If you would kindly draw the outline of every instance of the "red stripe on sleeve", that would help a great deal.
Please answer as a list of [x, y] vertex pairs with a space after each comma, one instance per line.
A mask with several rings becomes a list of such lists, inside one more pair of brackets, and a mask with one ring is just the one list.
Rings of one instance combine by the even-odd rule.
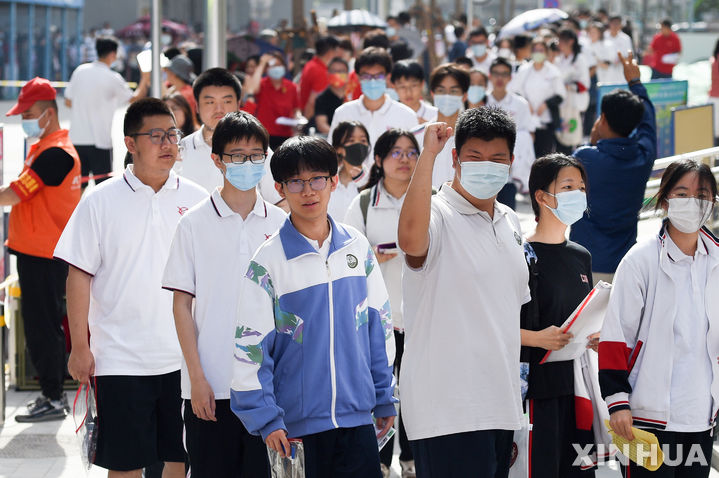
[[627, 371], [631, 349], [627, 347], [624, 342], [618, 342], [604, 341], [599, 343], [599, 370], [614, 370]]

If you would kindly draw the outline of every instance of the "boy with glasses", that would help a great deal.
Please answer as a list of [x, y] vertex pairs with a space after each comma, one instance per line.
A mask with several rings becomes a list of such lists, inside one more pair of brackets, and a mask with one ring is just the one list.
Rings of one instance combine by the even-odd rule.
[[[360, 121], [367, 129], [370, 135], [370, 150], [374, 149], [374, 144], [379, 136], [390, 128], [396, 128], [410, 130], [418, 124], [417, 118], [414, 110], [405, 105], [391, 99], [386, 93], [389, 76], [392, 70], [392, 58], [384, 48], [376, 47], [367, 47], [356, 60], [354, 68], [360, 80], [362, 95], [357, 99], [344, 104], [335, 111], [328, 136], [332, 139], [332, 133], [339, 123], [346, 121]], [[366, 164], [368, 168], [372, 165], [373, 159], [368, 156]]]
[[70, 264], [67, 285], [67, 308], [73, 347], [68, 362], [68, 369], [73, 378], [87, 384], [93, 375], [100, 423], [95, 464], [109, 470], [108, 477], [141, 477], [142, 468], [160, 461], [165, 461], [164, 478], [184, 478], [180, 384], [181, 353], [172, 318], [172, 294], [161, 289], [162, 272], [176, 225], [185, 212], [206, 197], [207, 191], [171, 171], [178, 154], [178, 143], [181, 135], [167, 105], [157, 98], [140, 99], [128, 108], [124, 121], [125, 143], [134, 160], [121, 177], [112, 178], [83, 197], [70, 219], [55, 249], [54, 256]]
[[[277, 190], [289, 205], [290, 215], [281, 228], [256, 251], [241, 284], [234, 352], [234, 374], [231, 387], [231, 407], [250, 433], [261, 435], [268, 447], [285, 456], [291, 452], [288, 437], [302, 439], [305, 453], [305, 475], [309, 478], [343, 476], [360, 478], [380, 475], [377, 438], [386, 435], [394, 421], [393, 375], [394, 341], [388, 296], [375, 255], [366, 238], [355, 229], [336, 222], [326, 214], [329, 198], [336, 187], [337, 157], [333, 148], [324, 140], [314, 137], [294, 137], [283, 143], [274, 155], [271, 167]], [[373, 425], [373, 414], [379, 431]]]
[[173, 291], [175, 323], [184, 358], [181, 371], [181, 386], [184, 405], [185, 440], [193, 477], [257, 477], [270, 476], [265, 446], [260, 439], [249, 434], [230, 408], [230, 386], [232, 375], [233, 338], [239, 285], [254, 251], [281, 226], [286, 216], [282, 210], [263, 200], [256, 187], [264, 174], [269, 138], [267, 131], [254, 116], [244, 112], [231, 112], [218, 122], [212, 138], [212, 159], [224, 178], [224, 184], [196, 207], [187, 212], [180, 221], [171, 246], [163, 280], [163, 288]]

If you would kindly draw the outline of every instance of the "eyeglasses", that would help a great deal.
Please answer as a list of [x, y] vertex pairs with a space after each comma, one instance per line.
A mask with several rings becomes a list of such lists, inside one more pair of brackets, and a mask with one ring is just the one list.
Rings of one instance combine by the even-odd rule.
[[359, 77], [361, 81], [374, 80], [385, 80], [387, 74], [381, 73], [373, 75], [367, 74], [363, 74], [359, 75]]
[[135, 133], [131, 135], [131, 137], [144, 136], [149, 136], [152, 143], [156, 145], [161, 145], [164, 141], [166, 137], [168, 141], [172, 145], [178, 144], [181, 138], [182, 138], [182, 134], [180, 130], [175, 128], [172, 128], [166, 131], [159, 128], [156, 128], [144, 133]]
[[220, 153], [220, 157], [222, 158], [225, 156], [229, 157], [232, 164], [242, 164], [248, 161], [254, 164], [263, 164], [267, 155], [264, 153], [255, 153], [248, 155], [240, 153]]
[[512, 76], [511, 72], [502, 72], [490, 71], [490, 76], [492, 76], [500, 78], [509, 78]]
[[326, 189], [327, 181], [331, 179], [331, 176], [317, 176], [306, 180], [300, 179], [293, 179], [284, 181], [288, 191], [292, 193], [299, 193], [303, 191], [305, 183], [308, 183], [311, 189], [315, 191], [320, 191]]
[[390, 156], [394, 159], [400, 159], [404, 155], [408, 160], [413, 160], [417, 159], [418, 155], [418, 151], [414, 149], [403, 151], [398, 149], [390, 152]]

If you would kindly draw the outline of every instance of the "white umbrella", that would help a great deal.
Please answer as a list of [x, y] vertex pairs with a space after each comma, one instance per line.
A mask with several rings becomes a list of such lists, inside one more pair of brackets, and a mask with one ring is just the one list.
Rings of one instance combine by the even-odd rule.
[[568, 18], [568, 14], [559, 9], [553, 8], [540, 8], [526, 11], [515, 17], [506, 24], [500, 31], [498, 37], [499, 39], [512, 36], [533, 30], [545, 24], [554, 22]]
[[367, 11], [367, 10], [356, 9], [354, 10], [346, 10], [340, 13], [329, 20], [327, 24], [327, 28], [341, 28], [364, 27], [387, 28], [387, 23], [377, 16]]

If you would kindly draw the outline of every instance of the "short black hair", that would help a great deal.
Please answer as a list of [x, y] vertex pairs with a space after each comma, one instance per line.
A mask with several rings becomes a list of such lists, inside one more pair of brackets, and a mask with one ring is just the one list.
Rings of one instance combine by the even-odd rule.
[[535, 195], [536, 191], [541, 190], [546, 191], [550, 184], [556, 180], [561, 170], [566, 167], [573, 167], [578, 169], [586, 186], [588, 182], [585, 169], [581, 163], [576, 158], [560, 153], [551, 153], [536, 160], [532, 165], [529, 178], [529, 194], [533, 211], [536, 219], [540, 217], [540, 207], [536, 200]]
[[483, 36], [487, 39], [489, 35], [485, 27], [481, 26], [470, 31], [469, 36], [470, 40], [472, 37]]
[[608, 18], [609, 23], [616, 21], [623, 22], [623, 20], [621, 16], [619, 15], [613, 15]]
[[370, 47], [364, 49], [356, 60], [354, 68], [356, 72], [359, 76], [361, 68], [376, 65], [382, 66], [385, 70], [386, 74], [390, 74], [392, 70], [392, 59], [386, 49], [377, 47]]
[[510, 115], [500, 108], [490, 107], [486, 107], [473, 108], [467, 109], [459, 115], [456, 125], [455, 132], [455, 147], [458, 155], [465, 143], [472, 138], [478, 138], [485, 141], [490, 141], [497, 138], [504, 138], [507, 143], [510, 155], [513, 154], [516, 137], [516, 124]]
[[337, 148], [343, 146], [346, 141], [350, 138], [354, 130], [357, 128], [361, 129], [366, 135], [368, 142], [370, 141], [369, 133], [363, 123], [356, 121], [343, 121], [339, 123], [333, 131], [333, 134], [331, 139], [333, 147]]
[[525, 48], [531, 45], [532, 39], [529, 35], [519, 34], [514, 37], [513, 44], [514, 51]]
[[354, 48], [350, 39], [345, 38], [339, 41], [339, 48], [343, 50], [347, 51], [353, 54], [354, 52]]
[[458, 65], [463, 65], [472, 68], [474, 64], [472, 60], [466, 56], [462, 56], [457, 58], [453, 62]]
[[269, 136], [267, 131], [263, 125], [252, 115], [243, 111], [234, 111], [226, 114], [218, 123], [213, 133], [212, 140], [212, 152], [215, 154], [223, 153], [226, 146], [229, 143], [245, 140], [255, 139], [261, 143], [263, 151], [267, 151], [269, 144]]
[[628, 137], [631, 133], [639, 124], [643, 116], [645, 107], [641, 99], [633, 93], [627, 90], [620, 89], [616, 89], [611, 92], [603, 96], [601, 104], [601, 113], [605, 118], [610, 128], [617, 134], [623, 137]]
[[316, 40], [315, 44], [316, 54], [321, 57], [331, 50], [338, 48], [340, 44], [339, 40], [335, 37], [330, 35], [324, 35], [326, 36], [321, 36]]
[[446, 63], [436, 67], [430, 74], [430, 82], [429, 80], [430, 91], [434, 91], [445, 78], [449, 76], [455, 79], [464, 93], [468, 91], [470, 84], [470, 75], [466, 70], [453, 63]]
[[172, 59], [176, 56], [182, 54], [181, 50], [177, 47], [175, 46], [171, 46], [167, 48], [166, 48], [163, 53], [167, 59], [171, 60]]
[[364, 38], [362, 46], [363, 50], [372, 47], [378, 47], [388, 49], [390, 44], [389, 39], [386, 34], [386, 33], [381, 30], [375, 30], [367, 33]]
[[161, 100], [156, 98], [148, 97], [136, 101], [130, 104], [125, 114], [123, 126], [123, 131], [125, 136], [130, 136], [139, 132], [142, 127], [146, 117], [167, 115], [174, 119], [174, 115], [168, 106]]
[[668, 18], [664, 18], [661, 22], [661, 26], [672, 29], [672, 20]]
[[313, 136], [296, 136], [288, 139], [274, 152], [270, 165], [272, 174], [275, 182], [282, 183], [303, 171], [327, 171], [329, 176], [337, 175], [338, 163], [337, 154], [334, 148], [324, 139]]
[[108, 55], [108, 54], [117, 52], [119, 43], [115, 38], [111, 37], [103, 36], [105, 37], [99, 37], [96, 39], [95, 46], [98, 58], [102, 58]]
[[393, 63], [399, 61], [411, 58], [413, 55], [413, 49], [409, 47], [408, 43], [405, 40], [401, 39], [394, 42], [390, 45], [389, 52], [391, 56]]
[[407, 11], [403, 11], [399, 13], [398, 12], [397, 18], [398, 22], [402, 25], [406, 25], [406, 24], [410, 23], [411, 19], [410, 15]]
[[717, 195], [717, 182], [709, 166], [703, 162], [692, 159], [683, 159], [673, 162], [668, 165], [661, 178], [659, 190], [655, 197], [656, 203], [655, 209], [660, 210], [662, 206], [677, 183], [687, 174], [693, 172], [698, 175], [700, 187], [708, 186], [711, 192], [712, 202], [714, 202]]
[[465, 30], [464, 26], [460, 25], [456, 25], [454, 28], [454, 32], [455, 36], [459, 41], [460, 37], [462, 37], [465, 31]]
[[328, 67], [328, 68], [332, 65], [336, 63], [343, 65], [349, 72], [349, 65], [347, 61], [340, 57], [335, 57], [329, 62]]
[[424, 81], [424, 70], [417, 60], [402, 60], [395, 63], [391, 72], [391, 79], [393, 83], [401, 79], [416, 79], [420, 81]]
[[206, 70], [197, 77], [192, 86], [195, 99], [199, 104], [199, 100], [201, 92], [205, 87], [211, 86], [215, 86], [219, 87], [228, 86], [232, 88], [236, 95], [236, 99], [239, 101], [242, 95], [242, 87], [237, 77], [224, 68], [217, 67]]
[[489, 69], [489, 73], [492, 74], [493, 70], [497, 67], [499, 66], [503, 66], [509, 69], [510, 75], [513, 73], [513, 68], [510, 62], [505, 58], [501, 57], [497, 57], [497, 58], [493, 60], [491, 64]]

